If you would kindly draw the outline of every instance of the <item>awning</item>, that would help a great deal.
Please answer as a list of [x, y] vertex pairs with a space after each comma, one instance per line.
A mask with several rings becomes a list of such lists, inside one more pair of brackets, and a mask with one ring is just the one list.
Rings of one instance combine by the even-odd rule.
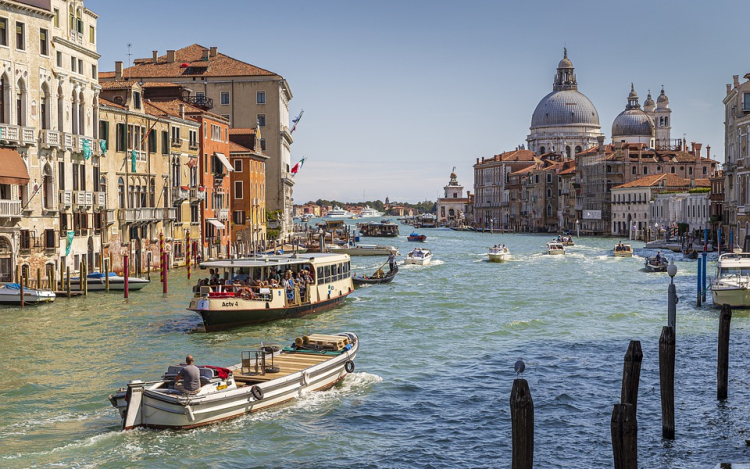
[[28, 183], [30, 179], [26, 166], [17, 150], [8, 148], [0, 148], [0, 184], [9, 184], [24, 185]]
[[207, 221], [211, 224], [218, 229], [225, 229], [225, 225], [216, 219], [212, 218], [207, 218], [206, 221]]
[[227, 157], [223, 154], [218, 152], [215, 152], [215, 154], [226, 168], [229, 172], [233, 172], [234, 170], [230, 162]]

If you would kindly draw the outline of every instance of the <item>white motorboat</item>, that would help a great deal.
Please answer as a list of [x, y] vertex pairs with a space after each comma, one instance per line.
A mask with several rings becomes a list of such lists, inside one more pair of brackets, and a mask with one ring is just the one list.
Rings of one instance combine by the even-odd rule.
[[432, 252], [428, 249], [417, 248], [406, 255], [405, 264], [424, 265], [430, 264], [432, 257]]
[[750, 308], [750, 253], [727, 253], [721, 255], [717, 261], [716, 276], [710, 283], [711, 293], [714, 305], [719, 306], [727, 304], [734, 308]]
[[488, 260], [491, 262], [504, 262], [510, 259], [511, 257], [510, 251], [507, 247], [503, 246], [501, 247], [494, 247], [489, 250], [488, 255]]
[[[20, 285], [16, 283], [5, 283], [0, 289], [0, 304], [9, 305], [20, 305], [21, 303]], [[27, 288], [25, 286], [23, 296], [24, 304], [37, 304], [51, 302], [55, 300], [56, 296], [54, 292]]]
[[649, 272], [666, 272], [669, 262], [664, 256], [657, 254], [656, 256], [648, 257], [645, 261], [645, 270]]
[[353, 214], [350, 212], [340, 207], [336, 206], [331, 210], [327, 213], [325, 218], [350, 218]]
[[295, 339], [294, 344], [288, 347], [261, 345], [259, 349], [241, 353], [241, 363], [229, 367], [199, 366], [201, 377], [201, 387], [196, 393], [187, 394], [175, 387], [175, 377], [185, 365], [169, 366], [167, 372], [157, 381], [147, 382], [135, 379], [109, 397], [111, 404], [118, 409], [122, 420], [122, 429], [127, 430], [139, 427], [162, 429], [189, 429], [230, 419], [286, 402], [309, 392], [328, 389], [354, 370], [354, 360], [359, 348], [359, 342], [356, 334], [348, 332], [331, 335], [312, 334]]
[[377, 218], [383, 216], [383, 212], [380, 212], [368, 206], [367, 206], [359, 213], [359, 218]]
[[306, 214], [301, 217], [301, 223], [306, 223], [310, 222], [311, 218], [311, 216], [307, 214]]
[[[105, 273], [95, 272], [87, 275], [86, 280], [88, 291], [106, 291], [106, 277]], [[109, 287], [110, 291], [124, 291], [124, 277], [116, 275], [114, 272], [109, 272]], [[128, 287], [129, 291], [135, 291], [143, 288], [151, 282], [147, 279], [128, 276]], [[71, 286], [71, 290], [81, 290], [80, 277], [71, 277], [70, 282]]]
[[614, 257], [632, 257], [633, 253], [632, 245], [628, 244], [617, 243], [613, 249], [613, 253]]
[[382, 255], [387, 256], [393, 251], [398, 256], [398, 250], [396, 247], [387, 245], [361, 244], [349, 244], [351, 245], [337, 246], [329, 246], [329, 251], [333, 253], [343, 254], [347, 254], [351, 256], [378, 256]]
[[546, 244], [546, 254], [551, 255], [565, 255], [565, 247], [562, 243], [553, 241]]

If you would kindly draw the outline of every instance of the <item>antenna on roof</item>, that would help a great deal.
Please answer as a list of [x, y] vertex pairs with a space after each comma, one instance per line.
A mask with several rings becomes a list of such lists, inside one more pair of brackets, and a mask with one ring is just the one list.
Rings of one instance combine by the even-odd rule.
[[129, 68], [132, 64], [131, 61], [131, 57], [132, 55], [131, 50], [132, 44], [130, 43], [127, 44], [128, 52], [128, 66]]

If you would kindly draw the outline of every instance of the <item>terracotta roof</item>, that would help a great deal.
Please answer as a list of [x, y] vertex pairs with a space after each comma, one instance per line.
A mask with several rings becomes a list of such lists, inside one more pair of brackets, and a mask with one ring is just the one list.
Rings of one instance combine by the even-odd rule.
[[[209, 57], [208, 61], [203, 61], [203, 51], [208, 51], [209, 49], [198, 44], [194, 44], [175, 51], [175, 62], [167, 62], [167, 54], [158, 57], [156, 64], [151, 58], [135, 60], [133, 65], [123, 70], [123, 77], [128, 78], [139, 77], [152, 77], [156, 78], [175, 77], [182, 77], [195, 75], [206, 76], [279, 76], [272, 72], [219, 53], [214, 57]], [[99, 78], [114, 78], [114, 72], [104, 72], [99, 74]], [[183, 64], [188, 64], [188, 67], [183, 67]]]
[[141, 84], [141, 88], [182, 88], [184, 85], [168, 82], [145, 82]]
[[694, 179], [694, 185], [691, 186], [691, 180], [689, 179], [680, 177], [670, 173], [660, 174], [649, 175], [615, 187], [615, 189], [642, 187], [653, 187], [678, 188], [703, 187], [710, 187], [710, 181], [707, 179]]
[[257, 133], [256, 132], [255, 128], [230, 128], [229, 130], [229, 134], [232, 135], [254, 135]]
[[100, 83], [103, 90], [117, 90], [130, 89], [138, 83], [134, 81], [113, 81], [109, 82], [104, 82]]
[[180, 105], [184, 106], [185, 117], [192, 118], [197, 115], [205, 115], [213, 119], [222, 121], [227, 120], [220, 116], [204, 110], [178, 99], [172, 99], [174, 100], [163, 101], [143, 100], [146, 104], [154, 107], [166, 115], [170, 115], [176, 117], [181, 117]]
[[254, 151], [232, 141], [230, 141], [229, 145], [230, 149], [230, 153], [233, 152], [251, 153]]
[[105, 99], [100, 96], [99, 99], [99, 106], [104, 105], [121, 109], [128, 109], [124, 106]]

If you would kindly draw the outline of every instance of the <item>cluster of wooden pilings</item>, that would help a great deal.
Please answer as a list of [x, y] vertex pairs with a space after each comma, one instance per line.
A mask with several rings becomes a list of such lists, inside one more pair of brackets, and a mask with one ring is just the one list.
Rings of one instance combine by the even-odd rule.
[[[620, 402], [614, 405], [611, 418], [611, 440], [615, 469], [637, 469], [638, 465], [637, 449], [638, 433], [637, 410], [641, 365], [643, 358], [640, 341], [632, 340], [624, 357]], [[528, 383], [525, 379], [514, 379], [510, 400], [512, 431], [512, 469], [529, 469], [533, 467], [534, 440], [534, 407]], [[675, 326], [664, 326], [659, 341], [659, 369], [661, 402], [662, 438], [675, 440], [674, 378], [675, 374]], [[728, 372], [730, 327], [732, 312], [728, 305], [724, 305], [720, 314], [718, 334], [717, 375], [717, 399], [722, 400], [728, 397]]]

